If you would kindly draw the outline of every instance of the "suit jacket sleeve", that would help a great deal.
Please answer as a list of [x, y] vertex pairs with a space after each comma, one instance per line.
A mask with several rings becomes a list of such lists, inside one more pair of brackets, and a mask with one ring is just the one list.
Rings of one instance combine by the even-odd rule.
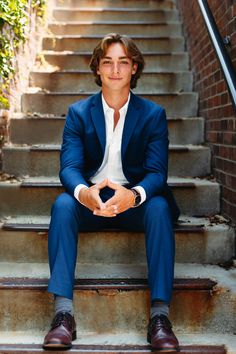
[[168, 146], [169, 146], [167, 122], [165, 110], [163, 108], [159, 108], [152, 120], [152, 124], [150, 125], [149, 132], [148, 142], [146, 147], [145, 156], [143, 167], [145, 172], [145, 176], [138, 184], [145, 189], [147, 199], [155, 195], [162, 194], [166, 187], [168, 171]]
[[75, 187], [80, 184], [88, 185], [85, 179], [84, 179], [82, 171], [84, 170], [84, 147], [82, 135], [83, 129], [82, 123], [75, 114], [72, 105], [69, 109], [67, 116], [63, 134], [63, 139], [60, 158], [60, 162], [61, 166], [60, 171], [60, 179], [67, 192], [73, 196]]

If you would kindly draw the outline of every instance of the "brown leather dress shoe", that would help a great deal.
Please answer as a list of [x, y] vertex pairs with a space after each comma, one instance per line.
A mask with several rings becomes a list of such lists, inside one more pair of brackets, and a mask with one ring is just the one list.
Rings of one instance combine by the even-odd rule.
[[73, 316], [72, 316], [68, 313], [60, 312], [55, 316], [51, 325], [51, 328], [48, 333], [45, 337], [44, 341], [43, 348], [47, 350], [51, 350], [55, 349], [60, 350], [66, 350], [71, 348], [72, 346], [72, 341], [76, 339], [76, 324]]
[[148, 330], [147, 339], [150, 344], [151, 342], [152, 351], [169, 352], [174, 352], [179, 351], [179, 344], [177, 339], [172, 330], [172, 326], [171, 323], [167, 317], [163, 315], [155, 315], [150, 321], [148, 326]]

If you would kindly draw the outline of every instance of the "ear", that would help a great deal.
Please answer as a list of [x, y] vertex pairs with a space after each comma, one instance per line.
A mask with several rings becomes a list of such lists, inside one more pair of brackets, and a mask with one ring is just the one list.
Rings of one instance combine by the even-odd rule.
[[135, 74], [138, 68], [138, 64], [136, 63], [134, 63], [133, 66], [132, 71], [132, 75]]
[[96, 71], [97, 75], [101, 75], [100, 74], [99, 66], [98, 66]]

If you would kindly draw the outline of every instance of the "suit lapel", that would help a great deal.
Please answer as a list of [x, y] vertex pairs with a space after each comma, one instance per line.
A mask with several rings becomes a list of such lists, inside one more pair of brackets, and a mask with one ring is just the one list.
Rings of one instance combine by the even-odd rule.
[[129, 104], [127, 112], [125, 119], [124, 129], [123, 132], [122, 139], [121, 154], [123, 160], [124, 156], [124, 155], [131, 137], [134, 129], [140, 116], [141, 112], [140, 106], [137, 102], [135, 95], [131, 92], [131, 95]]
[[105, 119], [102, 105], [101, 92], [94, 96], [94, 99], [91, 108], [91, 112], [92, 120], [94, 124], [98, 138], [100, 142], [103, 152], [103, 154], [105, 150], [106, 138]]

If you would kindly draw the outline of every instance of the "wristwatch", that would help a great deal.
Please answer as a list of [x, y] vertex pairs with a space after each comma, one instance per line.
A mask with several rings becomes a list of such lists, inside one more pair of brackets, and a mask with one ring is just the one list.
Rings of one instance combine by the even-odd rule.
[[131, 188], [132, 193], [133, 191], [134, 196], [135, 200], [134, 198], [134, 203], [133, 207], [138, 207], [140, 205], [141, 201], [141, 197], [140, 193], [136, 190], [137, 189]]

